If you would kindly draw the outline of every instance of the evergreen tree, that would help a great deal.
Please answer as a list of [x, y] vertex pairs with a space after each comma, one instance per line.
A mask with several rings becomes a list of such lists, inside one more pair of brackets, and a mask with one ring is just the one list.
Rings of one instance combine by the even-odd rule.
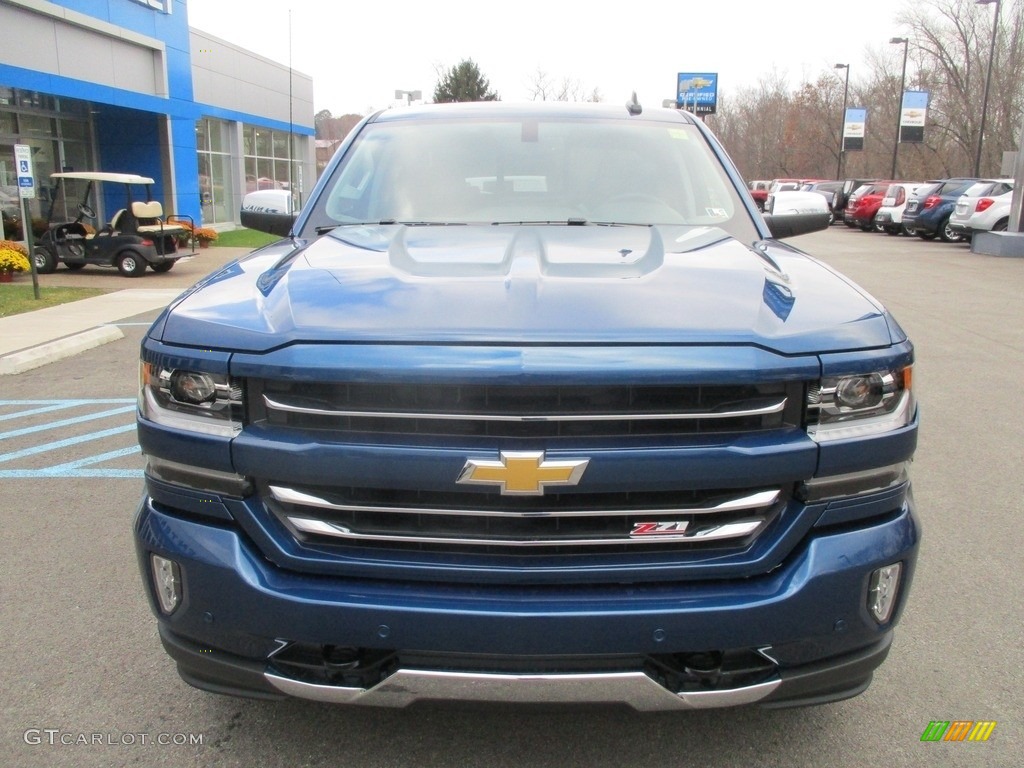
[[499, 100], [498, 94], [490, 90], [490, 83], [482, 74], [477, 64], [470, 59], [465, 59], [441, 75], [434, 91], [433, 100], [438, 103], [483, 101], [494, 101]]

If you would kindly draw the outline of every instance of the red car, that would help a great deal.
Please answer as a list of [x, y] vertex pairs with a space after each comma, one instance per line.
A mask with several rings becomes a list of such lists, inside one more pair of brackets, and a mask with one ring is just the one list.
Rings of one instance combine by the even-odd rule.
[[874, 218], [880, 207], [889, 185], [897, 182], [891, 181], [876, 181], [861, 185], [849, 196], [843, 216], [844, 223], [850, 227], [859, 227], [865, 231], [871, 231], [874, 227]]

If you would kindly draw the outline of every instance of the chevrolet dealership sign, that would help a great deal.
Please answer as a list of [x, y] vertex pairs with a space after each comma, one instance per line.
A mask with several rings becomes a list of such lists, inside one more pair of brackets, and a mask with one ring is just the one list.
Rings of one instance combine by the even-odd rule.
[[687, 109], [699, 115], [715, 114], [717, 104], [717, 73], [679, 73], [677, 77], [677, 105], [682, 109]]

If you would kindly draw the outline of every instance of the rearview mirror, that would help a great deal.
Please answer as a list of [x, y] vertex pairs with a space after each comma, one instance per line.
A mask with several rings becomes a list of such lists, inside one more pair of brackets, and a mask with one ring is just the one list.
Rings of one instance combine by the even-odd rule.
[[292, 194], [287, 190], [258, 190], [244, 196], [240, 213], [240, 219], [242, 226], [286, 238], [290, 233], [296, 217], [292, 210]]
[[771, 207], [763, 216], [773, 238], [780, 239], [827, 229], [829, 225], [829, 210], [824, 196], [815, 192], [788, 191], [790, 192], [776, 192], [771, 199]]

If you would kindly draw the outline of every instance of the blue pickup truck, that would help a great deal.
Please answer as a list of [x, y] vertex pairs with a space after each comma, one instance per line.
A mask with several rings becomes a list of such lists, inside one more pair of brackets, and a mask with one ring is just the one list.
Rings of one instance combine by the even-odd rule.
[[700, 120], [685, 112], [628, 105], [438, 105], [384, 111], [367, 118], [348, 136], [297, 216], [262, 205], [242, 221], [285, 238], [213, 273], [177, 299], [153, 324], [142, 343], [137, 435], [147, 460], [145, 491], [133, 523], [138, 561], [162, 642], [185, 682], [208, 691], [242, 696], [397, 706], [424, 699], [625, 703], [639, 710], [809, 705], [850, 697], [864, 691], [888, 652], [911, 585], [920, 537], [907, 470], [916, 446], [919, 413], [912, 392], [913, 346], [892, 316], [857, 285], [779, 239], [827, 227], [827, 208], [782, 194], [762, 217], [723, 149]]

